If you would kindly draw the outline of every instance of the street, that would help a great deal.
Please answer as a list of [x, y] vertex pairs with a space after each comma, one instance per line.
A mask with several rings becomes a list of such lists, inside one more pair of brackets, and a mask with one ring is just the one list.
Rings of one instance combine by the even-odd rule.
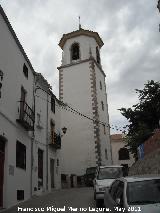
[[[4, 212], [6, 213], [29, 212], [45, 212], [43, 213], [50, 212], [63, 212], [61, 211], [68, 212], [90, 212], [89, 209], [95, 208], [95, 203], [93, 197], [93, 189], [92, 187], [86, 188], [75, 188], [58, 190], [54, 190], [53, 192], [40, 196], [35, 196], [31, 199], [7, 210]], [[58, 208], [62, 208], [62, 209], [58, 211]], [[25, 210], [24, 208], [29, 208]], [[18, 208], [19, 206], [19, 210], [18, 212]]]

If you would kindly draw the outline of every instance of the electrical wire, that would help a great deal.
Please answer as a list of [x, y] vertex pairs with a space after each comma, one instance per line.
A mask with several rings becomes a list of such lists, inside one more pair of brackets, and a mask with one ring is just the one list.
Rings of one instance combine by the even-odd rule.
[[[126, 130], [125, 130], [128, 126], [128, 125], [121, 127], [116, 126], [118, 125], [113, 126], [115, 125], [111, 125], [99, 120], [95, 119], [92, 118], [87, 115], [86, 115], [82, 113], [78, 110], [75, 109], [67, 104], [62, 102], [63, 101], [58, 100], [60, 104], [56, 104], [56, 100], [55, 102], [55, 106], [56, 106], [60, 107], [59, 106], [63, 109], [67, 110], [69, 112], [73, 112], [71, 113], [76, 114], [78, 115], [94, 122], [95, 123], [100, 124], [106, 127], [110, 127], [108, 128], [119, 131], [125, 134], [126, 132]], [[47, 102], [51, 103], [52, 102], [47, 100], [47, 99], [40, 97], [42, 96], [36, 95], [34, 96], [38, 97], [46, 102]]]

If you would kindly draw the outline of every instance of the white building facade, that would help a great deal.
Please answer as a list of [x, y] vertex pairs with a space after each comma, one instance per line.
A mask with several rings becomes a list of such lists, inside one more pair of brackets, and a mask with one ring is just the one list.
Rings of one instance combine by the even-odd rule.
[[123, 134], [113, 134], [112, 136], [111, 134], [111, 139], [112, 153], [113, 165], [120, 165], [125, 166], [123, 167], [127, 169], [125, 170], [129, 170], [129, 169], [135, 161], [133, 156], [125, 146], [125, 139]]
[[59, 101], [54, 95], [51, 90], [51, 87], [41, 74], [37, 74], [34, 70], [16, 35], [3, 10], [0, 5], [0, 208], [8, 208], [24, 200], [30, 199], [32, 195], [41, 193], [55, 188], [57, 189], [61, 187], [60, 176], [60, 168], [61, 156], [60, 158], [61, 142], [60, 113]]
[[31, 194], [31, 146], [33, 138], [32, 138], [34, 126], [34, 93], [33, 95], [34, 87], [34, 71], [9, 22], [2, 8], [0, 6], [0, 69], [3, 76], [1, 79], [2, 86], [1, 87], [0, 110], [0, 144], [1, 148], [0, 153], [0, 177], [0, 207], [9, 207], [22, 200], [30, 198]]
[[63, 51], [62, 56], [62, 63], [60, 67], [58, 67], [59, 71], [59, 97], [66, 105], [61, 113], [61, 118], [62, 126], [67, 126], [67, 133], [63, 139], [62, 148], [62, 173], [66, 175], [74, 175], [81, 176], [85, 174], [86, 168], [90, 167], [94, 167], [98, 165], [111, 165], [111, 155], [110, 136], [109, 121], [106, 89], [105, 78], [105, 74], [102, 68], [100, 57], [100, 49], [103, 45], [103, 42], [98, 33], [80, 28], [79, 30], [66, 34], [64, 34], [60, 41], [59, 45]]
[[39, 192], [38, 194], [45, 191], [50, 191], [53, 189], [59, 189], [61, 186], [61, 182], [60, 163], [61, 159], [60, 155], [61, 145], [61, 135], [62, 135], [60, 127], [60, 107], [59, 102], [55, 95], [52, 93], [50, 85], [48, 83], [41, 74], [36, 74], [35, 85], [35, 135], [34, 137], [35, 139], [33, 155], [34, 159], [33, 170], [33, 193]]

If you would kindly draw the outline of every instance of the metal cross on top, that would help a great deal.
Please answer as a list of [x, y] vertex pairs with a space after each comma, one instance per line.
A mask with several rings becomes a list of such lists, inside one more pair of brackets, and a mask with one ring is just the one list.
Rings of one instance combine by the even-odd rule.
[[79, 31], [81, 29], [80, 16], [79, 17]]

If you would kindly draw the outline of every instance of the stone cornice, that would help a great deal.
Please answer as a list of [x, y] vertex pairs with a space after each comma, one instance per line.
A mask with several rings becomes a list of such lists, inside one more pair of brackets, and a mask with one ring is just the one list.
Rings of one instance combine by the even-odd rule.
[[68, 64], [60, 66], [61, 67], [57, 67], [58, 70], [72, 66], [87, 62], [92, 61], [95, 63], [100, 70], [101, 72], [104, 76], [105, 78], [106, 76], [106, 75], [102, 69], [101, 67], [92, 56], [91, 58], [90, 58], [83, 60]]
[[90, 37], [93, 37], [95, 39], [99, 46], [101, 48], [104, 44], [98, 33], [93, 31], [87, 30], [85, 30], [81, 28], [79, 30], [75, 31], [65, 34], [64, 33], [59, 43], [59, 45], [61, 48], [62, 50], [66, 41], [67, 40], [71, 38], [72, 38], [83, 35]]

